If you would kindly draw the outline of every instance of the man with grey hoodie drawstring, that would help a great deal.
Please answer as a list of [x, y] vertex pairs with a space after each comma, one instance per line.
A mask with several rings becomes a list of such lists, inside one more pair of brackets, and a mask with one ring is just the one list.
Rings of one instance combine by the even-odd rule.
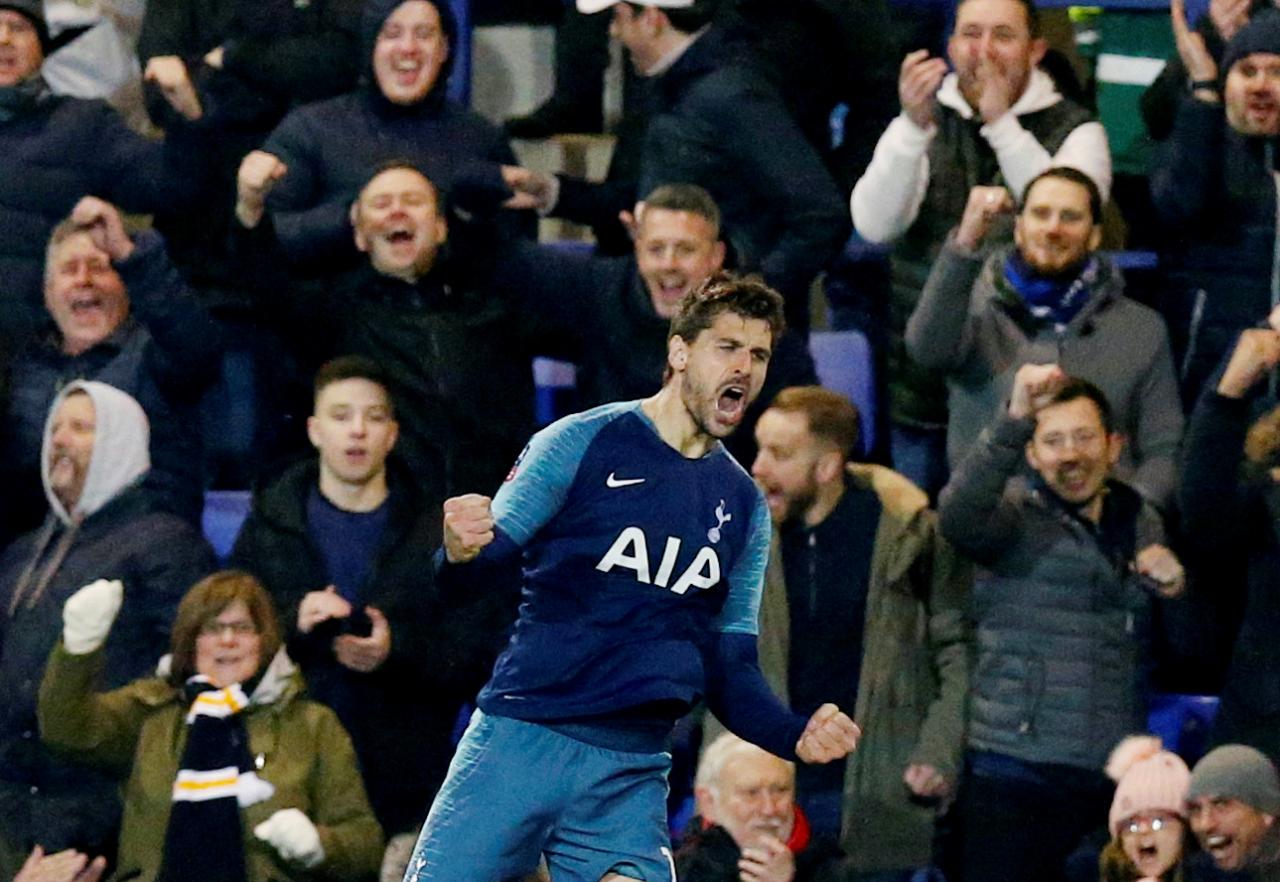
[[119, 818], [118, 783], [109, 775], [64, 761], [41, 745], [36, 720], [36, 696], [45, 662], [62, 629], [62, 606], [73, 592], [98, 578], [119, 579], [125, 586], [121, 614], [107, 644], [101, 689], [115, 688], [152, 671], [166, 647], [176, 603], [193, 583], [213, 569], [213, 554], [197, 531], [177, 516], [156, 510], [139, 485], [150, 469], [148, 420], [135, 398], [97, 380], [68, 383], [53, 402], [43, 436], [41, 473], [50, 511], [42, 527], [15, 540], [0, 557], [0, 678], [7, 695], [0, 709], [0, 879], [12, 878], [36, 843], [49, 853], [72, 847], [93, 855], [111, 852]]

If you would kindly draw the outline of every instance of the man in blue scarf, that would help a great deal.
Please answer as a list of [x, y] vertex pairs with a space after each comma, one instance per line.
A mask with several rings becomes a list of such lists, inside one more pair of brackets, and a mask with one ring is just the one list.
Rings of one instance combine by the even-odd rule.
[[[1017, 209], [1008, 191], [1000, 187], [973, 187], [960, 224], [948, 237], [907, 327], [907, 350], [920, 364], [946, 372], [949, 389], [948, 455], [954, 467], [996, 411], [1008, 400], [1015, 372], [1023, 363], [1052, 364], [1099, 387], [1114, 407], [1117, 429], [1127, 440], [1117, 473], [1159, 507], [1170, 501], [1175, 479], [1175, 455], [1184, 426], [1167, 335], [1159, 314], [1123, 295], [1123, 280], [1117, 268], [1098, 249], [1101, 242], [1101, 197], [1093, 180], [1072, 168], [1049, 168], [1029, 183]], [[1014, 245], [992, 249], [993, 230], [1003, 216], [1016, 212]]]

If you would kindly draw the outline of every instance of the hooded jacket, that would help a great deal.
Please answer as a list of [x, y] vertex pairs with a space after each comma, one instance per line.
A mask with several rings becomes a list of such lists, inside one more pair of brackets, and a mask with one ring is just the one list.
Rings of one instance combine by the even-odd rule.
[[946, 374], [949, 391], [948, 456], [954, 468], [1009, 396], [1016, 371], [1024, 363], [1057, 363], [1070, 375], [1089, 380], [1104, 392], [1115, 416], [1117, 430], [1126, 436], [1119, 474], [1159, 507], [1171, 505], [1177, 476], [1175, 460], [1184, 424], [1166, 330], [1158, 313], [1124, 296], [1123, 278], [1110, 261], [1099, 256], [1097, 278], [1084, 305], [1071, 321], [1059, 330], [1050, 319], [1037, 319], [1004, 280], [1004, 266], [1013, 246], [1002, 247], [986, 258], [961, 254], [949, 241], [940, 253], [906, 329], [907, 351], [918, 364]]
[[[267, 203], [281, 245], [292, 263], [307, 275], [334, 267], [348, 267], [357, 260], [348, 213], [353, 200], [379, 167], [391, 160], [409, 160], [435, 184], [443, 207], [459, 189], [509, 194], [498, 166], [518, 164], [502, 131], [483, 117], [446, 99], [445, 91], [452, 55], [446, 60], [431, 91], [420, 102], [405, 106], [390, 103], [381, 93], [372, 72], [372, 50], [382, 23], [404, 0], [371, 0], [364, 9], [361, 33], [366, 69], [365, 80], [356, 91], [291, 110], [261, 148], [281, 158], [289, 171], [271, 191]], [[456, 45], [456, 27], [446, 2], [434, 3], [451, 46]]]
[[[290, 882], [305, 879], [351, 880], [371, 878], [381, 861], [383, 837], [367, 801], [350, 739], [331, 710], [302, 698], [300, 678], [283, 650], [269, 663], [244, 712], [249, 754], [259, 760], [258, 776], [275, 787], [272, 797], [241, 810], [247, 882]], [[124, 789], [124, 817], [119, 841], [118, 876], [153, 882], [163, 857], [173, 786], [188, 736], [181, 690], [165, 680], [146, 677], [109, 692], [93, 692], [104, 661], [101, 649], [81, 656], [68, 653], [59, 641], [52, 653], [40, 691], [40, 729], [42, 737], [58, 751], [127, 779]], [[284, 808], [299, 808], [316, 826], [325, 859], [311, 871], [288, 862], [253, 834], [254, 827]]]
[[145, 481], [160, 506], [198, 524], [203, 498], [203, 448], [196, 405], [220, 366], [222, 334], [169, 261], [163, 239], [152, 231], [138, 235], [133, 255], [115, 266], [128, 292], [130, 314], [108, 337], [76, 356], [66, 354], [56, 327], [30, 341], [11, 356], [4, 413], [10, 428], [0, 445], [0, 474], [12, 489], [8, 507], [0, 517], [0, 531], [22, 532], [38, 523], [46, 508], [37, 479], [41, 433], [55, 395], [71, 379], [90, 379], [110, 384], [135, 398], [147, 414], [151, 429], [151, 470]]
[[[213, 569], [212, 553], [200, 535], [180, 518], [154, 510], [137, 485], [148, 469], [146, 420], [136, 400], [106, 384], [80, 381], [71, 384], [56, 398], [51, 414], [68, 395], [81, 391], [90, 396], [95, 406], [95, 442], [84, 488], [77, 502], [67, 509], [49, 488], [47, 457], [43, 471], [52, 510], [43, 527], [16, 540], [0, 558], [0, 682], [5, 684], [5, 700], [0, 703], [0, 805], [0, 837], [27, 850], [34, 840], [55, 851], [66, 847], [101, 848], [111, 843], [119, 813], [114, 780], [109, 776], [54, 757], [36, 738], [36, 693], [45, 661], [61, 630], [63, 603], [80, 587], [99, 578], [119, 579], [125, 584], [123, 607], [103, 651], [102, 686], [112, 689], [150, 671], [166, 649], [177, 603], [190, 586]], [[51, 419], [45, 433], [45, 450], [49, 447]]]

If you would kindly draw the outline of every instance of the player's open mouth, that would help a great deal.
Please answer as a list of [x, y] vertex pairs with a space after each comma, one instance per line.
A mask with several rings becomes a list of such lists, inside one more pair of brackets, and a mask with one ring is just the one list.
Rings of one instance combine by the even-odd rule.
[[735, 384], [723, 387], [716, 401], [717, 414], [722, 421], [733, 423], [738, 422], [741, 418], [747, 402], [747, 391], [745, 386]]
[[397, 229], [388, 233], [386, 237], [387, 241], [394, 245], [411, 243], [414, 239], [413, 231], [409, 229]]

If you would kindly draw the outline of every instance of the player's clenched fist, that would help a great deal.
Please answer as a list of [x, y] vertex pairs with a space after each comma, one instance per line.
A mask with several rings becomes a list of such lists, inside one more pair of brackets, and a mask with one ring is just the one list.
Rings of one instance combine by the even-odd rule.
[[796, 746], [796, 754], [804, 763], [819, 764], [843, 758], [854, 750], [862, 733], [860, 727], [834, 704], [828, 703], [818, 708], [810, 719]]
[[473, 560], [494, 538], [494, 521], [489, 497], [477, 494], [468, 494], [446, 500], [443, 507], [444, 515], [443, 525], [444, 545], [447, 559], [452, 563], [464, 563]]

